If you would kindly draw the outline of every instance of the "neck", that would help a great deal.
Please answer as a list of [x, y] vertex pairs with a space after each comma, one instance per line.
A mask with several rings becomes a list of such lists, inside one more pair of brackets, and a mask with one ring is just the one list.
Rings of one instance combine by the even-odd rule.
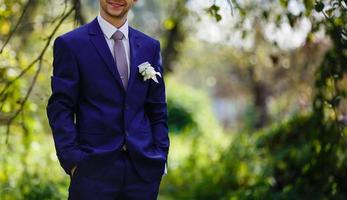
[[101, 11], [100, 14], [103, 18], [117, 28], [119, 28], [124, 25], [127, 19], [127, 15], [124, 15], [124, 17], [113, 17], [106, 14], [105, 12]]

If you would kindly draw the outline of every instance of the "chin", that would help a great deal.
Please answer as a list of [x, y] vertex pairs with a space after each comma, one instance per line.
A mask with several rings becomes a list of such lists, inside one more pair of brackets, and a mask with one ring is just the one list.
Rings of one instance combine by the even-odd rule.
[[115, 18], [123, 18], [125, 15], [121, 13], [122, 14], [116, 13], [110, 13], [110, 17], [111, 16]]
[[121, 11], [108, 10], [107, 14], [113, 17], [121, 17], [123, 14], [123, 12]]

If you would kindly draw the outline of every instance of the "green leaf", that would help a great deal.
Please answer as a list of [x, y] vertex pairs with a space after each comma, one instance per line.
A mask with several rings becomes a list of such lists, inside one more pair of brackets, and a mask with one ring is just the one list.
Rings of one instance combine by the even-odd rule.
[[220, 7], [214, 4], [215, 5], [213, 5], [207, 9], [207, 11], [211, 16], [215, 18], [218, 23], [222, 18], [222, 16], [218, 13], [220, 9]]
[[310, 16], [314, 7], [314, 0], [304, 0], [305, 10], [306, 8], [305, 14], [306, 16]]
[[326, 14], [330, 17], [332, 17], [333, 13], [335, 9], [333, 8], [329, 8], [331, 9], [326, 10]]
[[280, 0], [280, 2], [281, 6], [286, 7], [288, 6], [288, 0]]
[[318, 12], [321, 12], [324, 8], [324, 3], [323, 3], [319, 1], [320, 2], [316, 2], [315, 6], [315, 10]]
[[218, 23], [222, 18], [223, 17], [219, 14], [216, 14], [216, 16], [215, 16]]
[[212, 7], [210, 8], [216, 12], [218, 12], [220, 9], [220, 7], [214, 4], [215, 5], [210, 6]]

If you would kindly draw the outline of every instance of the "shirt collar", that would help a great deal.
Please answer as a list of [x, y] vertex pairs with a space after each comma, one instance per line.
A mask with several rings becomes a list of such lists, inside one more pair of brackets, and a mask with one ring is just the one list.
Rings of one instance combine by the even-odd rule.
[[124, 35], [125, 38], [128, 39], [129, 28], [128, 24], [128, 20], [118, 29], [118, 28], [114, 26], [103, 18], [99, 13], [97, 17], [98, 21], [102, 31], [107, 38], [110, 39], [111, 39], [113, 34], [118, 30], [121, 31]]

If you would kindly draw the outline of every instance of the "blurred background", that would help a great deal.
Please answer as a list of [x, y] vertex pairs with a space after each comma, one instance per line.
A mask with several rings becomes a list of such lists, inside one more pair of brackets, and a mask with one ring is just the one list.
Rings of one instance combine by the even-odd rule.
[[[347, 92], [347, 0], [221, 0], [140, 0], [129, 15], [130, 25], [160, 40], [165, 71], [171, 143], [168, 174], [162, 181], [159, 200], [225, 199], [229, 200], [248, 199], [347, 199]], [[98, 0], [0, 0], [0, 199], [6, 200], [19, 199], [33, 200], [44, 199], [66, 199], [69, 178], [60, 167], [55, 152], [53, 140], [46, 116], [46, 106], [50, 91], [50, 76], [52, 72], [52, 45], [56, 37], [94, 19], [98, 13]]]

